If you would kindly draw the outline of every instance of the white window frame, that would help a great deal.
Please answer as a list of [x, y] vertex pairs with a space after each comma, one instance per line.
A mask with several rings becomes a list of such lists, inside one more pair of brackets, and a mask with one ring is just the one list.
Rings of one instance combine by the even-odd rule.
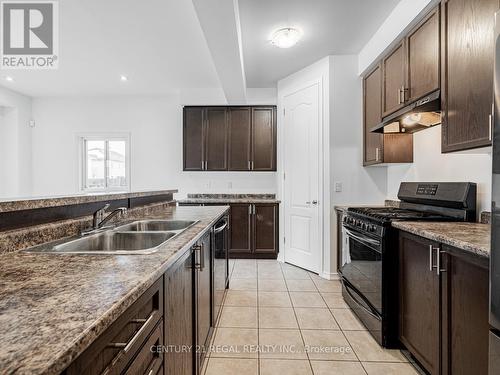
[[[78, 156], [79, 186], [79, 190], [85, 193], [94, 193], [130, 191], [131, 183], [130, 152], [130, 133], [86, 133], [77, 135], [78, 150], [79, 158]], [[125, 141], [125, 172], [127, 185], [122, 187], [109, 187], [107, 186], [103, 188], [87, 188], [87, 157], [85, 143], [88, 141], [104, 141], [106, 145], [106, 158], [108, 158], [108, 141]], [[108, 177], [108, 160], [105, 161], [105, 180], [107, 185]]]

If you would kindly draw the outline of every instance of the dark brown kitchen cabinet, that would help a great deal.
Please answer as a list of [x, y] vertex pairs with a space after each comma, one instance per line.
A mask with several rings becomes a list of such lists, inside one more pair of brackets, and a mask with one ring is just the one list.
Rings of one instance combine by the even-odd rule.
[[365, 76], [363, 81], [364, 95], [364, 157], [363, 164], [366, 166], [384, 163], [409, 163], [413, 162], [413, 136], [409, 134], [386, 134], [372, 133], [371, 129], [382, 121], [382, 101], [381, 97], [382, 91], [382, 66], [378, 66]]
[[442, 60], [442, 152], [449, 152], [487, 146], [491, 145], [493, 88], [494, 42], [494, 13], [498, 10], [500, 5], [498, 0], [443, 0], [441, 5], [443, 21], [442, 26], [443, 41]]
[[[194, 320], [194, 301], [193, 290], [194, 292], [193, 254], [192, 250], [181, 257], [165, 274], [165, 339], [166, 347], [177, 348], [190, 348], [194, 347], [194, 328], [193, 324]], [[194, 354], [192, 350], [169, 350], [165, 355], [165, 361], [164, 366], [166, 375], [193, 375], [194, 365]]]
[[230, 225], [230, 249], [229, 254], [231, 258], [267, 258], [276, 259], [278, 252], [278, 205], [266, 203], [264, 204], [231, 204]]
[[251, 150], [252, 128], [252, 113], [251, 108], [246, 107], [240, 108], [229, 108], [229, 165], [228, 169], [232, 171], [249, 171], [251, 168]]
[[227, 151], [228, 147], [227, 136], [228, 123], [227, 108], [209, 108], [206, 110], [205, 133], [205, 146], [206, 150], [205, 155], [205, 170], [214, 171], [220, 171], [227, 170]]
[[404, 42], [402, 42], [382, 60], [382, 113], [384, 117], [394, 112], [399, 109], [404, 105], [405, 87], [406, 82], [405, 77], [405, 46]]
[[443, 360], [442, 367], [442, 374], [449, 375], [476, 375], [488, 373], [489, 292], [489, 263], [487, 258], [466, 257], [464, 253], [443, 245], [443, 267], [446, 271], [442, 275], [442, 340], [443, 344], [442, 355]]
[[274, 204], [254, 204], [254, 216], [253, 214], [254, 222], [254, 229], [253, 234], [254, 250], [256, 254], [268, 254], [275, 255], [276, 253], [278, 237], [277, 236], [276, 224], [277, 220], [277, 206]]
[[204, 170], [205, 154], [204, 131], [204, 114], [205, 112], [203, 108], [195, 107], [186, 107], [184, 110], [183, 129], [184, 139], [183, 141], [184, 145], [183, 149], [184, 171], [199, 171]]
[[251, 171], [276, 171], [276, 109], [273, 107], [257, 107], [252, 109], [252, 150]]
[[405, 86], [407, 89], [407, 101], [412, 102], [440, 88], [440, 11], [438, 6], [418, 24], [409, 34], [406, 39], [407, 63], [407, 81]]
[[381, 97], [382, 93], [382, 70], [380, 65], [378, 65], [364, 77], [363, 83], [364, 93], [364, 166], [381, 162], [380, 161], [380, 157], [383, 146], [383, 134], [376, 133], [372, 133], [371, 129], [382, 121], [382, 101]]
[[400, 232], [399, 259], [399, 283], [400, 305], [399, 332], [400, 340], [424, 368], [431, 374], [454, 375], [487, 374], [488, 354], [488, 292], [489, 284], [488, 259], [476, 256], [457, 249], [404, 232]]
[[275, 106], [230, 106], [226, 107], [184, 107], [184, 171], [276, 171], [276, 149], [277, 135]]
[[435, 251], [430, 248], [438, 248], [437, 244], [425, 239], [401, 233], [399, 251], [399, 274], [400, 300], [399, 337], [401, 341], [431, 375], [438, 374], [440, 365], [439, 360], [440, 351], [439, 347], [440, 333], [440, 310], [439, 299], [440, 291], [439, 278], [431, 264], [435, 264]]
[[231, 204], [230, 215], [230, 256], [234, 257], [243, 256], [252, 252], [251, 239], [252, 222], [251, 224], [252, 204]]
[[[158, 373], [162, 368], [164, 353], [160, 350], [163, 343], [163, 314], [164, 310], [163, 301], [163, 277], [161, 277], [122, 314], [111, 325], [105, 332], [101, 335], [81, 354], [75, 359], [63, 373], [67, 375], [89, 375], [106, 373], [110, 375], [129, 374], [141, 374]], [[150, 351], [151, 347], [160, 349], [156, 351]]]

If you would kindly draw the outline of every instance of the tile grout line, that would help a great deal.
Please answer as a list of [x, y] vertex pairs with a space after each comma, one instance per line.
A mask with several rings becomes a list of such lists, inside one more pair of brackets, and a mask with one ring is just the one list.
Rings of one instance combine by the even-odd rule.
[[[286, 289], [287, 289], [287, 293], [289, 297], [292, 307], [296, 321], [302, 341], [304, 350], [305, 350], [305, 342], [300, 324], [299, 323], [295, 309], [295, 307], [291, 298], [290, 291], [288, 287], [287, 279], [288, 278], [284, 277]], [[311, 370], [311, 374], [314, 374], [314, 372], [309, 354], [309, 353], [305, 352], [306, 355], [310, 370]], [[284, 274], [282, 265], [280, 265], [283, 276], [285, 276]], [[314, 283], [313, 281], [313, 285], [315, 285]]]
[[260, 350], [260, 322], [259, 301], [259, 280], [258, 276], [259, 276], [258, 272], [259, 266], [258, 262], [256, 262], [256, 274], [257, 290], [256, 294], [257, 294], [256, 298], [257, 298], [256, 302], [257, 308], [257, 343], [258, 347], [257, 358], [257, 374], [260, 375], [261, 369], [261, 354], [259, 348]]

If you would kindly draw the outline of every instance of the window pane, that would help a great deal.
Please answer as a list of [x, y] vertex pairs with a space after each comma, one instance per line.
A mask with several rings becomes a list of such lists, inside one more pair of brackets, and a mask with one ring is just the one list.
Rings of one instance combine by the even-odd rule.
[[90, 141], [90, 140], [86, 142], [86, 163], [87, 169], [86, 173], [87, 175], [86, 188], [105, 188], [105, 141]]
[[126, 141], [109, 141], [109, 151], [108, 178], [108, 187], [127, 187], [126, 164]]

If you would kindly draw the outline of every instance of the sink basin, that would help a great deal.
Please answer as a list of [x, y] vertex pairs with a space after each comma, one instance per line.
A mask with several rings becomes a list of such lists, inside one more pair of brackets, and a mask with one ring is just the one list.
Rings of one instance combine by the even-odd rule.
[[172, 232], [144, 233], [140, 233], [108, 231], [102, 233], [81, 238], [60, 244], [46, 250], [46, 252], [61, 253], [90, 254], [113, 254], [117, 255], [124, 254], [147, 254], [155, 252], [160, 245], [177, 234]]
[[117, 227], [115, 230], [123, 232], [129, 231], [138, 232], [145, 232], [168, 231], [177, 231], [184, 230], [196, 223], [196, 221], [178, 220], [143, 220], [141, 221], [137, 221], [121, 226]]
[[89, 235], [60, 243], [56, 243], [41, 245], [24, 251], [32, 253], [75, 254], [113, 255], [138, 254], [151, 254], [157, 251], [160, 246], [167, 241], [176, 236], [198, 221], [178, 220], [140, 220], [98, 233]]

